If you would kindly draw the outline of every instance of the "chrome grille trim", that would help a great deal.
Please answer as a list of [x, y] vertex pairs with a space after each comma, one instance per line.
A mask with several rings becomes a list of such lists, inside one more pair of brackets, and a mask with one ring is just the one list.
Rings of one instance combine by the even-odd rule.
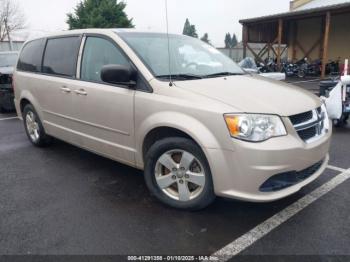
[[[316, 141], [324, 136], [329, 131], [326, 127], [326, 121], [328, 121], [328, 117], [327, 112], [325, 112], [321, 108], [317, 108], [313, 110], [312, 111], [312, 118], [304, 122], [293, 125], [300, 138], [306, 143], [311, 143]], [[307, 136], [311, 133], [306, 133], [308, 132], [312, 132], [310, 137], [306, 139], [304, 139], [306, 134]], [[290, 119], [292, 123], [292, 120], [293, 116], [291, 116]]]
[[311, 119], [308, 121], [295, 125], [294, 124], [294, 128], [298, 131], [304, 130], [319, 124], [319, 122], [324, 120], [325, 117], [324, 114], [320, 113], [318, 113], [318, 110], [312, 110], [312, 119]]

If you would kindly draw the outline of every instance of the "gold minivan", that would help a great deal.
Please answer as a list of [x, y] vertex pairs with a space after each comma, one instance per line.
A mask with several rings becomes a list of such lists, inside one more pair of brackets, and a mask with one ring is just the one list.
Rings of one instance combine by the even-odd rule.
[[268, 202], [291, 195], [317, 178], [328, 165], [331, 128], [326, 109], [319, 98], [294, 86], [246, 73], [238, 65], [211, 46], [197, 39], [185, 36], [159, 33], [144, 33], [131, 30], [99, 29], [87, 29], [64, 32], [29, 41], [22, 48], [14, 77], [15, 103], [18, 115], [23, 121], [29, 140], [36, 146], [47, 146], [54, 137], [90, 151], [133, 167], [144, 170], [145, 181], [152, 194], [162, 202], [176, 208], [192, 210], [206, 207], [218, 196], [257, 202]]

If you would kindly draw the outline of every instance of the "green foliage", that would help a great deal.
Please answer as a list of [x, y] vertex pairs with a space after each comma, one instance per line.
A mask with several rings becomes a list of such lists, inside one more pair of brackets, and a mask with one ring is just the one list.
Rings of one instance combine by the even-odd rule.
[[236, 34], [234, 34], [232, 35], [231, 44], [232, 48], [237, 46], [238, 42]]
[[123, 2], [119, 2], [116, 0], [83, 0], [76, 7], [73, 14], [71, 13], [67, 14], [67, 21], [70, 30], [74, 29], [95, 28], [130, 28], [134, 27], [131, 18], [130, 20], [124, 10], [127, 5]]
[[227, 33], [225, 37], [225, 48], [235, 48], [233, 47], [237, 46], [238, 42], [237, 38], [235, 34], [232, 35], [232, 38], [230, 33]]
[[232, 39], [230, 33], [227, 33], [225, 37], [225, 48], [231, 48], [231, 41]]
[[211, 44], [209, 38], [208, 33], [205, 33], [201, 39], [202, 41], [207, 43], [210, 44]]
[[186, 21], [184, 25], [183, 34], [184, 35], [190, 36], [196, 38], [198, 38], [198, 35], [196, 30], [195, 25], [191, 25], [188, 18], [187, 20], [186, 18]]

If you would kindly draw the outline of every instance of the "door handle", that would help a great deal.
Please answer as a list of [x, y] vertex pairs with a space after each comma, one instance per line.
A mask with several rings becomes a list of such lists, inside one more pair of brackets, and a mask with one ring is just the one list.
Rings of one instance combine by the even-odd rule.
[[86, 96], [87, 94], [87, 93], [84, 89], [81, 89], [73, 91], [78, 95], [81, 95]]
[[62, 88], [61, 86], [61, 91], [65, 93], [70, 93], [71, 91], [71, 89], [67, 88], [69, 87], [64, 86]]

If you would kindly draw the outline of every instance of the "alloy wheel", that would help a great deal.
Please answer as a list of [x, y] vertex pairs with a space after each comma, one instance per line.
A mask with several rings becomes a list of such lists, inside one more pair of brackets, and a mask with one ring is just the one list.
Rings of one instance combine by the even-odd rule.
[[31, 140], [34, 142], [36, 142], [39, 140], [40, 136], [39, 124], [35, 115], [32, 111], [29, 111], [26, 115], [26, 127]]
[[168, 196], [173, 199], [184, 202], [192, 200], [198, 197], [203, 191], [206, 181], [205, 170], [202, 164], [195, 156], [188, 152], [183, 150], [171, 150], [161, 155], [157, 161], [155, 167], [155, 177], [158, 187]]

